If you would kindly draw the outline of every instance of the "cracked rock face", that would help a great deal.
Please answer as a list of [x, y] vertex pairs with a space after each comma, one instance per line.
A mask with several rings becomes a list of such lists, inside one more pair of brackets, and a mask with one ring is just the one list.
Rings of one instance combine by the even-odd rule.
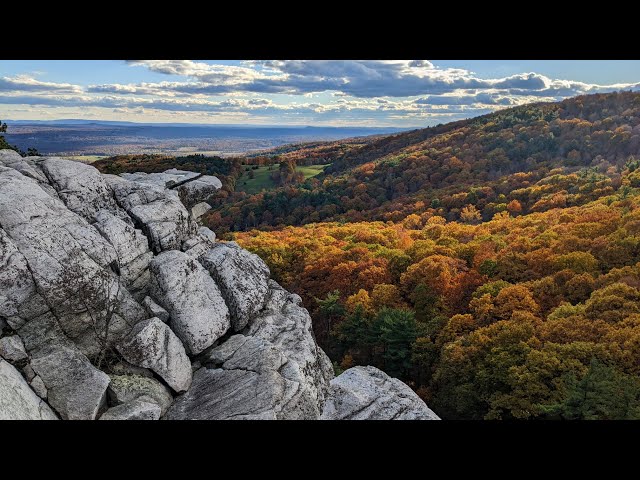
[[139, 291], [144, 289], [149, 281], [149, 272], [148, 268], [153, 255], [149, 248], [147, 240], [141, 230], [134, 228], [132, 224], [124, 221], [120, 218], [106, 210], [98, 210], [93, 217], [95, 221], [94, 226], [100, 233], [115, 249], [120, 276], [130, 291]]
[[381, 420], [439, 420], [438, 416], [426, 406], [424, 402], [405, 384], [399, 380], [390, 377], [375, 367], [368, 366], [350, 368], [331, 381], [331, 386], [321, 419], [344, 420], [350, 419]]
[[102, 419], [106, 420], [209, 419], [429, 418], [436, 417], [406, 385], [369, 366], [350, 369], [334, 380], [331, 362], [315, 342], [310, 317], [299, 298], [269, 279], [269, 269], [260, 258], [232, 242], [218, 243], [214, 232], [197, 224], [197, 218], [210, 208], [204, 201], [222, 185], [216, 177], [172, 169], [159, 174], [102, 175], [92, 166], [52, 157], [23, 157], [12, 151], [0, 150], [0, 405], [0, 419]]
[[132, 219], [135, 225], [140, 228], [146, 236], [154, 253], [159, 253], [166, 250], [179, 249], [183, 241], [194, 233], [196, 227], [189, 219], [189, 213], [174, 192], [153, 185], [128, 181], [116, 176], [104, 175], [112, 190], [118, 203]]
[[173, 419], [312, 419], [317, 418], [314, 401], [302, 385], [303, 378], [295, 362], [289, 361], [283, 353], [271, 344], [258, 338], [235, 335], [219, 347], [212, 350], [204, 360], [206, 366], [195, 372], [192, 388], [186, 394], [179, 398], [169, 410], [166, 418]]
[[267, 266], [258, 256], [240, 248], [235, 244], [228, 244], [218, 243], [201, 256], [199, 260], [205, 267], [220, 286], [222, 293], [231, 313], [231, 323], [235, 332], [242, 330], [264, 305], [268, 288], [268, 283], [270, 272]]
[[191, 258], [185, 253], [177, 251], [169, 251], [156, 256], [151, 263], [151, 295], [169, 312], [171, 328], [182, 341], [189, 354], [198, 354], [210, 346], [227, 331], [230, 325], [229, 312], [216, 283], [198, 261]]
[[318, 414], [322, 411], [327, 386], [334, 375], [333, 368], [329, 359], [321, 348], [316, 343], [312, 328], [312, 322], [308, 311], [301, 306], [301, 300], [299, 296], [288, 292], [274, 281], [269, 281], [269, 292], [265, 308], [249, 327], [247, 334], [266, 341], [274, 345], [296, 364], [300, 372], [301, 383], [308, 392], [309, 397], [314, 399]]

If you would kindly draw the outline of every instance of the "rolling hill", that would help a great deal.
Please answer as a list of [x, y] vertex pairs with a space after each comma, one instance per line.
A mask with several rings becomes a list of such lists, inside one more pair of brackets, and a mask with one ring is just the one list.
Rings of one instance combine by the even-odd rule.
[[640, 144], [640, 94], [625, 92], [579, 97], [557, 103], [528, 105], [465, 121], [386, 137], [325, 159], [332, 164], [326, 173], [298, 184], [255, 195], [233, 192], [208, 217], [209, 224], [265, 259], [275, 279], [302, 296], [304, 305], [311, 310], [316, 336], [338, 368], [372, 364], [404, 380], [444, 419], [640, 419]]
[[[400, 220], [410, 214], [423, 213], [430, 209], [449, 220], [461, 220], [464, 208], [470, 205], [487, 221], [514, 200], [519, 202], [523, 212], [542, 211], [558, 202], [574, 205], [599, 196], [599, 191], [586, 196], [582, 183], [599, 186], [608, 169], [620, 167], [640, 149], [640, 94], [625, 92], [578, 97], [562, 102], [527, 105], [464, 121], [385, 137], [362, 146], [323, 156], [322, 163], [332, 163], [325, 176], [316, 177], [301, 185], [256, 195], [232, 195], [214, 212], [211, 222], [220, 231], [234, 231], [326, 221]], [[571, 185], [563, 185], [561, 176], [574, 173], [581, 177]], [[251, 211], [256, 220], [252, 225], [245, 222]]]

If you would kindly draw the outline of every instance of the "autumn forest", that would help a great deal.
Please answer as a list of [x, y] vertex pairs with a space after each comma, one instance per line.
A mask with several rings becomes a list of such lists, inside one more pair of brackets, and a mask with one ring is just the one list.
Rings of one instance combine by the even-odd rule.
[[[640, 419], [640, 93], [625, 92], [577, 97], [557, 103], [540, 103], [511, 108], [480, 117], [389, 136], [301, 145], [244, 158], [186, 157], [168, 163], [220, 176], [224, 188], [208, 201], [214, 206], [204, 222], [223, 239], [233, 240], [264, 258], [277, 282], [300, 295], [313, 316], [315, 336], [330, 357], [337, 372], [355, 365], [374, 365], [408, 384], [444, 419]], [[139, 170], [162, 171], [167, 165], [150, 156], [118, 158], [97, 166], [108, 173]], [[275, 186], [252, 195], [236, 187], [251, 175], [251, 165], [274, 169]], [[321, 174], [308, 178], [294, 172], [300, 165], [325, 165]]]

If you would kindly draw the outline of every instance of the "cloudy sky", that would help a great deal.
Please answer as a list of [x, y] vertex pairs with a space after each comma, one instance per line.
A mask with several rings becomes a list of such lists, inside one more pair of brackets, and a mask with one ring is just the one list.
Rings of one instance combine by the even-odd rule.
[[220, 124], [328, 125], [415, 127], [432, 125], [491, 112], [499, 109], [536, 101], [553, 101], [580, 94], [624, 90], [640, 90], [640, 61], [438, 61], [416, 60], [381, 61], [226, 61], [150, 60], [146, 61], [0, 61], [0, 119], [18, 120], [75, 118], [145, 122], [174, 122]]

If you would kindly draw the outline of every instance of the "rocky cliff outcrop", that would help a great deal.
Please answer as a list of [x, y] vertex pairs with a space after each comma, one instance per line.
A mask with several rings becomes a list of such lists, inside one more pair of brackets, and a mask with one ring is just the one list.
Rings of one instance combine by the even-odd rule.
[[270, 279], [269, 269], [262, 260], [233, 243], [216, 242], [215, 233], [197, 224], [197, 218], [208, 209], [203, 201], [222, 185], [217, 178], [173, 169], [159, 174], [102, 175], [92, 166], [56, 158], [22, 157], [10, 150], [0, 150], [0, 419], [360, 419], [438, 419], [417, 396], [401, 382], [372, 367], [356, 367], [335, 378], [329, 359], [315, 341], [308, 312], [301, 305], [301, 300]]

